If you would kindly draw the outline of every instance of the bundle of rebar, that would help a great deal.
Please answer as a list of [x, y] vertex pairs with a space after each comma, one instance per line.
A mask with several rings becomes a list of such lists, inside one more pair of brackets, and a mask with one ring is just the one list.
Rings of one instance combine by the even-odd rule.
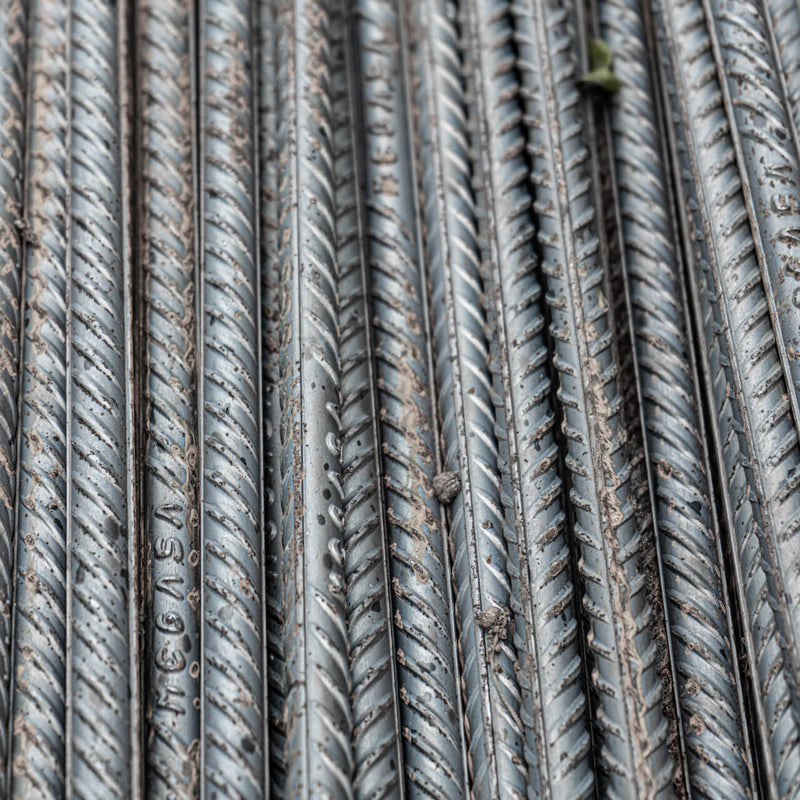
[[0, 0], [0, 799], [266, 800], [270, 798], [481, 800], [800, 798], [800, 4], [788, 0]]

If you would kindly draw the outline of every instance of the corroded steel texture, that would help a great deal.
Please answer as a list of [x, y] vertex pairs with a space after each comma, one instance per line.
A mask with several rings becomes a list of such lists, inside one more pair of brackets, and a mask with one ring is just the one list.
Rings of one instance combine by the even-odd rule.
[[138, 5], [139, 64], [140, 164], [141, 215], [139, 232], [144, 281], [146, 356], [144, 481], [145, 535], [148, 575], [147, 794], [151, 797], [194, 798], [199, 792], [200, 680], [199, 601], [197, 590], [199, 551], [199, 518], [197, 485], [196, 336], [195, 307], [196, 277], [196, 237], [194, 183], [194, 129], [192, 111], [193, 12], [191, 4], [182, 0], [164, 3], [145, 0]]
[[257, 165], [256, 161], [254, 91], [254, 8], [250, 3], [204, 0], [199, 11], [200, 175], [200, 246], [201, 262], [199, 410], [200, 415], [201, 547], [201, 778], [206, 796], [218, 792], [248, 800], [262, 796], [264, 788], [264, 657], [262, 544], [260, 275], [258, 269]]

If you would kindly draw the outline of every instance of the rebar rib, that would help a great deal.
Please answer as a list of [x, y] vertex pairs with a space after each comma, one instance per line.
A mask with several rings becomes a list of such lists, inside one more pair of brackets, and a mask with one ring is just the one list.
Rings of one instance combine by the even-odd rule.
[[69, 4], [63, 0], [35, 0], [29, 9], [29, 106], [28, 153], [26, 169], [26, 202], [29, 245], [24, 256], [24, 324], [20, 378], [21, 386], [17, 540], [17, 568], [14, 619], [14, 665], [11, 756], [12, 764], [9, 797], [64, 797], [65, 702], [66, 680], [66, 552], [65, 529], [66, 505], [66, 334], [67, 254], [69, 247], [68, 188], [69, 126]]
[[[657, 6], [669, 56], [669, 82], [680, 114], [676, 115], [684, 206], [692, 236], [694, 263], [689, 275], [695, 283], [695, 311], [704, 341], [699, 349], [704, 358], [707, 390], [714, 403], [714, 435], [718, 457], [724, 468], [722, 488], [732, 538], [732, 557], [744, 616], [745, 644], [754, 681], [758, 734], [762, 742], [760, 769], [768, 796], [794, 797], [799, 790], [796, 671], [792, 663], [791, 627], [782, 558], [800, 519], [796, 486], [800, 453], [789, 398], [789, 388], [778, 351], [744, 196], [745, 192], [737, 160], [711, 40], [705, 28], [705, 14], [699, 3], [686, 1]], [[691, 80], [684, 70], [692, 65]]]
[[439, 405], [441, 411], [445, 469], [459, 476], [460, 488], [449, 508], [449, 535], [453, 558], [453, 578], [459, 621], [459, 646], [471, 767], [471, 789], [478, 797], [525, 797], [527, 782], [520, 692], [515, 672], [517, 653], [509, 637], [511, 580], [508, 573], [493, 399], [488, 366], [489, 346], [486, 337], [486, 321], [481, 304], [480, 255], [475, 207], [472, 195], [464, 92], [453, 3], [427, 2], [418, 7], [416, 65], [427, 249], [430, 266]]
[[332, 11], [332, 50], [331, 54], [336, 195], [337, 256], [339, 264], [339, 339], [342, 391], [341, 432], [341, 461], [343, 500], [343, 531], [346, 562], [348, 631], [350, 644], [351, 700], [353, 719], [354, 794], [358, 799], [397, 798], [405, 795], [401, 727], [400, 698], [394, 650], [394, 630], [389, 547], [381, 471], [377, 386], [369, 306], [369, 278], [363, 236], [363, 213], [360, 177], [362, 169], [356, 147], [359, 112], [356, 98], [358, 75], [355, 68], [352, 38], [354, 31], [350, 12], [340, 3]]
[[67, 724], [66, 733], [67, 797], [132, 797], [138, 784], [138, 701], [135, 684], [137, 631], [131, 627], [131, 609], [135, 607], [136, 565], [131, 460], [133, 444], [131, 424], [132, 386], [128, 347], [131, 330], [129, 253], [126, 241], [128, 217], [124, 126], [125, 54], [125, 5], [97, 0], [75, 0], [72, 6], [70, 58], [72, 104], [69, 159], [70, 203], [67, 334], [67, 581]]
[[481, 152], [479, 189], [487, 218], [484, 227], [490, 314], [494, 324], [502, 394], [499, 441], [505, 445], [511, 496], [506, 502], [510, 513], [509, 560], [512, 579], [517, 647], [519, 655], [530, 797], [588, 797], [594, 790], [581, 655], [561, 481], [558, 472], [558, 449], [547, 364], [548, 352], [537, 267], [536, 247], [519, 83], [515, 68], [511, 5], [482, 2], [468, 3], [469, 40], [475, 71], [477, 145]]
[[433, 484], [437, 469], [426, 317], [425, 285], [421, 268], [406, 67], [401, 50], [403, 43], [401, 7], [391, 0], [361, 0], [356, 4], [358, 49], [360, 62], [364, 160], [366, 255], [369, 267], [384, 488], [390, 547], [397, 669], [400, 689], [406, 787], [410, 797], [456, 798], [465, 796], [466, 789], [454, 646], [453, 613], [446, 546]]
[[352, 797], [352, 769], [345, 561], [343, 544], [340, 424], [341, 385], [338, 337], [338, 264], [336, 248], [335, 188], [331, 74], [331, 11], [327, 0], [283, 0], [281, 11], [279, 84], [281, 88], [279, 233], [281, 282], [281, 424], [283, 491], [283, 590], [285, 620], [284, 645], [286, 660], [286, 791], [290, 797]]
[[656, 500], [656, 523], [668, 602], [667, 613], [672, 635], [681, 719], [688, 752], [691, 792], [694, 797], [748, 797], [754, 793], [741, 697], [736, 681], [734, 634], [731, 628], [719, 530], [712, 510], [703, 430], [699, 416], [699, 397], [692, 365], [680, 261], [676, 250], [674, 226], [669, 216], [670, 200], [659, 135], [643, 9], [638, 0], [605, 0], [599, 5], [603, 38], [615, 53], [615, 70], [626, 78], [622, 90], [614, 100], [611, 115], [618, 195], [622, 224], [625, 275], [629, 290], [649, 456]]
[[197, 592], [199, 552], [199, 514], [197, 496], [196, 322], [195, 318], [196, 250], [192, 57], [194, 14], [187, 0], [142, 1], [138, 7], [141, 164], [140, 168], [142, 265], [144, 270], [146, 359], [144, 483], [145, 533], [148, 573], [148, 748], [147, 795], [153, 798], [193, 798], [199, 795], [199, 692], [200, 652]]
[[263, 605], [265, 630], [266, 728], [268, 747], [265, 756], [271, 798], [282, 798], [285, 791], [286, 768], [283, 759], [286, 729], [284, 715], [286, 689], [283, 641], [282, 538], [280, 410], [280, 366], [279, 362], [280, 336], [280, 275], [278, 229], [278, 64], [278, 18], [275, 0], [260, 0], [258, 5], [259, 25], [259, 125], [261, 248], [262, 402], [264, 493]]
[[254, 136], [254, 9], [249, 2], [203, 1], [200, 12], [200, 108], [201, 285], [200, 318], [201, 354], [200, 386], [202, 630], [201, 653], [201, 796], [213, 797], [216, 792], [244, 800], [264, 796], [264, 637], [262, 607], [262, 537], [260, 277], [258, 270], [257, 163]]
[[562, 429], [567, 441], [566, 463], [571, 477], [571, 497], [575, 514], [574, 533], [580, 543], [588, 647], [591, 659], [598, 770], [602, 791], [613, 797], [663, 797], [670, 790], [674, 769], [667, 747], [667, 727], [661, 705], [661, 686], [649, 624], [651, 615], [628, 484], [630, 472], [621, 422], [616, 360], [612, 351], [606, 299], [603, 295], [603, 267], [598, 249], [586, 151], [581, 142], [575, 65], [567, 11], [552, 0], [520, 0], [515, 6], [520, 68], [530, 134], [530, 152], [536, 186], [536, 210], [543, 271], [547, 278], [547, 294], [563, 418]]
[[14, 531], [15, 525], [19, 343], [21, 273], [25, 239], [31, 237], [24, 217], [23, 175], [25, 170], [26, 96], [26, 48], [28, 4], [14, 0], [8, 0], [0, 6], [0, 795], [7, 791], [7, 760], [9, 753], [9, 723], [11, 680], [11, 644], [13, 603]]

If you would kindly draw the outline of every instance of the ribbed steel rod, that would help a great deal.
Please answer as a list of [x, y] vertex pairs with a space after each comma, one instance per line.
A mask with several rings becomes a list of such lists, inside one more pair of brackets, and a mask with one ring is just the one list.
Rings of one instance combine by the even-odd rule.
[[280, 365], [279, 361], [280, 319], [280, 276], [278, 230], [278, 95], [277, 74], [278, 18], [275, 0], [260, 0], [258, 5], [259, 23], [259, 124], [261, 255], [262, 399], [264, 494], [264, 576], [263, 601], [265, 622], [266, 734], [268, 746], [265, 756], [271, 798], [283, 798], [285, 789], [285, 763], [283, 759], [286, 729], [284, 711], [286, 691], [283, 641], [282, 536], [280, 410]]
[[394, 629], [389, 546], [381, 470], [381, 459], [374, 347], [369, 308], [369, 277], [363, 235], [364, 213], [361, 190], [361, 152], [356, 150], [360, 118], [356, 95], [358, 88], [353, 49], [354, 24], [346, 4], [339, 2], [332, 11], [332, 51], [331, 55], [336, 195], [337, 256], [339, 264], [339, 338], [342, 390], [341, 433], [342, 454], [343, 530], [345, 548], [353, 726], [354, 795], [360, 799], [405, 796], [401, 727], [400, 694], [394, 648]]
[[[657, 655], [656, 662], [662, 686], [662, 703], [667, 724], [669, 752], [678, 764], [673, 783], [673, 792], [680, 797], [688, 795], [686, 748], [679, 717], [679, 702], [676, 694], [677, 680], [672, 652], [672, 638], [666, 615], [667, 594], [664, 583], [660, 546], [657, 538], [655, 517], [656, 497], [650, 483], [651, 466], [647, 456], [638, 363], [635, 359], [629, 297], [623, 257], [622, 227], [613, 162], [612, 134], [609, 110], [595, 93], [587, 91], [584, 105], [587, 121], [584, 138], [591, 155], [592, 175], [597, 208], [603, 211], [597, 215], [603, 221], [598, 230], [602, 251], [607, 254], [608, 270], [604, 286], [605, 297], [610, 298], [609, 314], [621, 376], [629, 376], [620, 381], [621, 409], [630, 464], [630, 497], [641, 547], [642, 569], [646, 577], [648, 600], [652, 608], [651, 631]], [[601, 36], [599, 22], [595, 20], [595, 36]], [[588, 60], [580, 67], [585, 71], [589, 69]], [[596, 9], [590, 7], [589, 12], [594, 16]]]
[[[771, 25], [760, 0], [703, 0], [711, 43], [720, 72], [725, 78], [721, 85], [722, 97], [731, 131], [732, 146], [746, 190], [744, 194], [757, 256], [767, 290], [765, 296], [776, 332], [775, 342], [785, 371], [789, 392], [788, 398], [796, 426], [800, 430], [800, 269], [795, 252], [800, 244], [800, 199], [793, 193], [800, 182], [800, 157], [796, 133], [779, 68]], [[798, 596], [794, 613], [800, 621], [800, 600]], [[800, 651], [791, 659], [797, 665]]]
[[246, 1], [203, 0], [200, 10], [200, 179], [201, 287], [199, 331], [201, 339], [200, 399], [202, 627], [201, 650], [201, 796], [212, 797], [217, 794], [250, 800], [263, 796], [265, 775], [264, 738], [264, 659], [262, 541], [260, 276], [258, 266], [257, 167], [255, 135], [254, 38], [255, 7]]
[[67, 305], [67, 648], [66, 797], [135, 797], [139, 787], [138, 627], [131, 618], [136, 609], [136, 552], [132, 458], [133, 453], [130, 277], [124, 116], [126, 4], [91, 0], [77, 0], [72, 4], [70, 57], [72, 106], [69, 155], [70, 205]]
[[490, 303], [498, 349], [503, 413], [498, 421], [507, 438], [513, 530], [510, 535], [509, 559], [517, 554], [518, 566], [511, 570], [514, 581], [516, 642], [520, 664], [519, 676], [523, 692], [523, 717], [527, 730], [527, 756], [532, 797], [588, 797], [594, 792], [578, 627], [558, 463], [558, 450], [547, 363], [548, 355], [540, 287], [535, 270], [537, 261], [528, 168], [525, 157], [525, 135], [515, 64], [510, 5], [479, 1], [467, 3], [470, 52], [474, 62], [476, 141], [481, 156], [479, 189], [487, 218], [484, 228]]
[[602, 36], [614, 53], [616, 71], [625, 77], [621, 92], [614, 97], [611, 116], [618, 202], [622, 221], [623, 261], [629, 293], [651, 472], [656, 498], [656, 526], [659, 538], [680, 703], [680, 720], [688, 750], [690, 789], [693, 797], [747, 797], [756, 795], [736, 666], [735, 634], [730, 621], [719, 530], [712, 507], [703, 429], [699, 415], [699, 398], [692, 362], [680, 263], [674, 239], [676, 230], [669, 214], [671, 203], [660, 142], [644, 10], [639, 0], [603, 0], [599, 6]]
[[146, 355], [144, 475], [145, 543], [148, 569], [147, 688], [147, 795], [153, 798], [194, 798], [199, 795], [200, 674], [199, 607], [197, 588], [199, 556], [199, 516], [197, 486], [196, 327], [195, 311], [196, 245], [194, 182], [193, 47], [194, 13], [188, 0], [142, 1], [137, 6], [139, 46], [138, 64], [141, 214], [139, 230], [144, 283]]
[[336, 248], [335, 193], [331, 71], [331, 11], [328, 0], [284, 0], [281, 7], [279, 84], [281, 88], [279, 233], [281, 282], [281, 424], [283, 487], [283, 531], [284, 649], [286, 657], [286, 793], [291, 797], [352, 797], [351, 715], [342, 506], [340, 423], [341, 384], [338, 339], [338, 264]]
[[0, 431], [2, 438], [0, 449], [0, 606], [2, 613], [0, 624], [0, 794], [7, 792], [11, 700], [12, 628], [14, 593], [14, 534], [17, 484], [16, 471], [21, 268], [27, 229], [23, 216], [24, 203], [23, 180], [25, 166], [27, 5], [9, 0], [0, 7], [0, 147], [2, 154], [0, 161], [0, 325]]
[[432, 488], [437, 466], [426, 300], [421, 261], [412, 142], [410, 138], [409, 92], [401, 26], [401, 9], [394, 0], [360, 0], [356, 5], [358, 50], [360, 63], [367, 249], [379, 408], [382, 467], [390, 546], [397, 668], [404, 739], [405, 780], [409, 797], [458, 798], [467, 794], [454, 642], [454, 628], [447, 549], [441, 525], [440, 509]]
[[498, 458], [485, 317], [481, 305], [480, 255], [476, 214], [472, 193], [464, 91], [455, 23], [458, 10], [453, 3], [434, 0], [418, 5], [415, 16], [418, 25], [416, 66], [427, 247], [430, 270], [439, 405], [441, 410], [445, 470], [459, 476], [460, 487], [449, 508], [453, 574], [459, 622], [459, 646], [471, 766], [471, 791], [484, 798], [524, 796], [527, 786], [523, 725], [520, 716], [520, 692], [515, 672], [517, 654], [509, 636], [511, 583], [508, 571]]
[[800, 125], [800, 7], [792, 0], [763, 0], [762, 4], [769, 15], [776, 48], [776, 54], [781, 73], [780, 77], [784, 83], [790, 111], [796, 131]]
[[16, 476], [19, 342], [21, 270], [27, 228], [24, 218], [23, 175], [25, 170], [26, 94], [26, 56], [28, 7], [26, 3], [7, 0], [0, 7], [0, 442], [0, 584], [0, 715], [0, 796], [7, 792], [7, 760], [9, 752], [9, 730], [13, 586], [15, 508], [17, 483]]
[[649, 623], [651, 617], [628, 484], [630, 471], [621, 424], [616, 362], [612, 350], [606, 299], [603, 295], [603, 266], [599, 255], [585, 147], [581, 144], [575, 64], [566, 10], [551, 0], [520, 0], [515, 6], [519, 57], [530, 135], [530, 150], [536, 186], [538, 237], [547, 283], [551, 333], [555, 343], [559, 389], [575, 519], [574, 533], [580, 543], [588, 648], [591, 655], [598, 766], [602, 790], [615, 797], [667, 796], [675, 769], [667, 749], [667, 725], [661, 708], [661, 688]]
[[31, 246], [26, 249], [24, 267], [24, 324], [20, 378], [21, 386], [17, 540], [17, 567], [14, 616], [14, 663], [10, 798], [65, 796], [66, 590], [66, 437], [66, 269], [69, 244], [68, 196], [69, 96], [69, 4], [64, 0], [36, 0], [29, 5], [28, 155], [26, 161], [26, 219]]
[[[794, 487], [800, 474], [797, 434], [788, 398], [789, 390], [777, 349], [737, 163], [710, 39], [700, 25], [704, 11], [692, 0], [656, 5], [670, 58], [668, 76], [680, 114], [676, 117], [682, 197], [687, 218], [685, 235], [691, 235], [694, 262], [689, 273], [694, 283], [695, 309], [704, 344], [698, 348], [704, 360], [706, 388], [715, 405], [713, 411], [715, 446], [724, 471], [721, 488], [733, 541], [731, 550], [743, 614], [744, 637], [751, 669], [759, 735], [762, 742], [760, 770], [768, 796], [794, 796], [800, 788], [800, 772], [796, 678], [791, 659], [791, 641], [783, 637], [792, 631], [785, 591], [791, 562], [784, 559], [800, 520], [800, 500]], [[694, 32], [692, 37], [677, 35], [689, 28]]]

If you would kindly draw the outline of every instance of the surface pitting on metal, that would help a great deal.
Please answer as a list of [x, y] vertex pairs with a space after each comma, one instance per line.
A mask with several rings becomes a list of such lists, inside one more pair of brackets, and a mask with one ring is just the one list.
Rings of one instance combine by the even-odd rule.
[[515, 798], [800, 798], [800, 288], [800, 11], [781, 0], [0, 0], [0, 798], [359, 798]]

